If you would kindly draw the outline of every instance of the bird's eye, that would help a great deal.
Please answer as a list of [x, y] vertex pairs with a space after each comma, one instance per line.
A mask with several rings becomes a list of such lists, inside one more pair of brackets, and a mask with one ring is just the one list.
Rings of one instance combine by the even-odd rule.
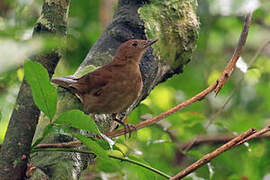
[[137, 42], [135, 41], [136, 42], [132, 42], [132, 46], [136, 47], [137, 46]]

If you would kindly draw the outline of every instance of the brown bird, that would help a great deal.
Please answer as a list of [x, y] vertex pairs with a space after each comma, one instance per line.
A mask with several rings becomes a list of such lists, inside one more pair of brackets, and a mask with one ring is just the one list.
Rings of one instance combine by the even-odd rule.
[[143, 84], [139, 66], [140, 61], [143, 55], [147, 48], [159, 39], [149, 40], [132, 39], [127, 41], [120, 45], [115, 56], [111, 62], [79, 78], [75, 78], [71, 76], [66, 77], [54, 78], [53, 77], [52, 82], [70, 90], [76, 94], [80, 99], [84, 106], [84, 110], [89, 113], [100, 114], [98, 113], [107, 114], [111, 114], [120, 113], [124, 111], [137, 99], [141, 92]]

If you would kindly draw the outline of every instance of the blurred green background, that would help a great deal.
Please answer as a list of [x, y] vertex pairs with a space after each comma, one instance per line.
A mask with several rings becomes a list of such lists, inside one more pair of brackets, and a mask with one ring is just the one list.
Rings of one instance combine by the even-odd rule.
[[[140, 104], [129, 116], [130, 123], [137, 123], [142, 119], [156, 115], [174, 106], [199, 92], [216, 80], [232, 55], [241, 31], [244, 13], [251, 8], [255, 10], [246, 46], [242, 54], [241, 61], [229, 81], [216, 97], [212, 94], [202, 101], [198, 102], [167, 118], [160, 123], [140, 130], [132, 134], [132, 138], [126, 140], [122, 137], [116, 139], [119, 147], [126, 153], [136, 159], [172, 175], [192, 162], [218, 147], [217, 144], [204, 144], [183, 153], [178, 144], [190, 141], [201, 135], [214, 137], [218, 137], [223, 135], [240, 133], [250, 128], [262, 128], [270, 124], [270, 46], [266, 47], [251, 66], [247, 69], [247, 63], [253, 58], [257, 51], [270, 37], [270, 1], [266, 0], [205, 0], [199, 1], [198, 14], [201, 24], [198, 45], [192, 60], [184, 69], [184, 73], [174, 77], [154, 88], [149, 97]], [[63, 56], [57, 68], [55, 76], [69, 75], [73, 73], [83, 60], [91, 47], [111, 20], [118, 0], [71, 1], [68, 26], [67, 42], [54, 42], [48, 37], [36, 39], [31, 39], [32, 29], [39, 16], [43, 0], [6, 0], [0, 2], [0, 142], [2, 142], [23, 76], [23, 70], [20, 66], [28, 57], [37, 52], [44, 52], [52, 47], [61, 47]], [[212, 161], [208, 165], [201, 168], [186, 179], [221, 179], [235, 180], [240, 179], [265, 180], [270, 179], [270, 139], [266, 139], [253, 141], [223, 154]], [[89, 166], [89, 173], [85, 172], [83, 179], [158, 179], [163, 178], [137, 166], [119, 161], [120, 167], [110, 168], [103, 166]], [[230, 96], [232, 96], [231, 100], [223, 107]]]

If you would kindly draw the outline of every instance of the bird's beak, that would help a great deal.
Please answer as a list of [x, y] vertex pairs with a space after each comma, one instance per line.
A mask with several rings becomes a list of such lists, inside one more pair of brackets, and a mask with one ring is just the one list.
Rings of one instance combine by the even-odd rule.
[[145, 49], [146, 48], [150, 46], [156, 42], [158, 41], [157, 37], [156, 39], [150, 40], [147, 41], [145, 45]]

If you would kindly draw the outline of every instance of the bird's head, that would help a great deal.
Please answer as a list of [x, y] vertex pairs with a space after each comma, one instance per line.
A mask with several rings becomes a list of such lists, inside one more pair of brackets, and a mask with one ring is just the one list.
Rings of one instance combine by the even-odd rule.
[[117, 55], [119, 55], [122, 60], [132, 61], [139, 62], [146, 49], [156, 42], [158, 41], [158, 39], [148, 40], [135, 39], [131, 39], [121, 44], [119, 48], [118, 47]]

